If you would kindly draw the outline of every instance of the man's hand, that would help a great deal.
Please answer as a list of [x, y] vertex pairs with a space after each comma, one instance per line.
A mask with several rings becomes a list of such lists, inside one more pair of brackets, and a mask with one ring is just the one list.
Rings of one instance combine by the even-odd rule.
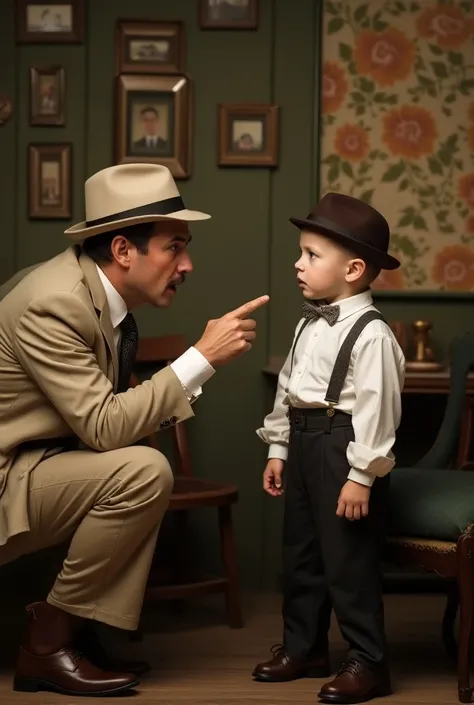
[[353, 481], [349, 480], [344, 484], [339, 496], [336, 513], [338, 517], [345, 517], [349, 520], [357, 520], [368, 515], [369, 509], [369, 501], [371, 488]]
[[284, 466], [284, 461], [276, 458], [271, 458], [268, 462], [263, 474], [263, 489], [272, 496], [279, 496], [283, 494], [282, 483], [282, 477]]
[[256, 322], [246, 317], [268, 302], [269, 296], [265, 295], [255, 299], [215, 320], [209, 321], [202, 336], [195, 347], [208, 361], [213, 367], [227, 363], [251, 349], [251, 342], [255, 337]]

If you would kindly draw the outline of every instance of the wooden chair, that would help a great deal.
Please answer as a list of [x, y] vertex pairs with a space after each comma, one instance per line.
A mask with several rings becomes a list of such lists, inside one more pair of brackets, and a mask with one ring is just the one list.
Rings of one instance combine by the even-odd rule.
[[[390, 525], [386, 556], [389, 561], [404, 566], [415, 565], [448, 579], [450, 585], [442, 626], [442, 637], [448, 653], [457, 662], [459, 702], [471, 702], [473, 691], [470, 680], [470, 664], [474, 618], [474, 473], [465, 471], [474, 469], [474, 463], [466, 462], [472, 457], [473, 443], [474, 400], [465, 395], [467, 376], [474, 367], [474, 332], [455, 338], [451, 347], [450, 360], [450, 392], [444, 417], [433, 447], [413, 468], [396, 468], [392, 471]], [[459, 604], [460, 618], [458, 640], [454, 635], [454, 625]], [[461, 434], [463, 413], [468, 415]]]
[[[159, 555], [151, 568], [145, 600], [171, 600], [180, 601], [192, 596], [210, 593], [225, 592], [228, 625], [233, 628], [241, 628], [243, 624], [232, 518], [232, 505], [238, 501], [238, 490], [236, 486], [195, 477], [193, 473], [185, 426], [184, 421], [173, 426], [168, 432], [173, 434], [176, 455], [175, 482], [168, 511], [174, 514], [174, 547], [179, 546], [181, 550], [173, 550], [167, 582], [163, 584]], [[216, 576], [191, 576], [188, 563], [184, 557], [189, 538], [187, 527], [188, 511], [205, 507], [213, 507], [217, 509], [223, 572]], [[158, 338], [143, 338], [139, 343], [135, 373], [132, 377], [131, 387], [139, 383], [138, 374], [140, 367], [152, 365], [153, 372], [170, 363], [182, 354], [189, 347], [182, 336], [174, 335]], [[158, 449], [158, 435], [167, 433], [166, 429], [144, 439], [148, 445]]]

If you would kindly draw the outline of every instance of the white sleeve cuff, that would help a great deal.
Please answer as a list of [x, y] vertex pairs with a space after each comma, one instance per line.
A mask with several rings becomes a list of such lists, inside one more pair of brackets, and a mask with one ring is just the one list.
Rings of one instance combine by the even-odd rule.
[[356, 468], [367, 474], [377, 477], [382, 477], [389, 473], [394, 466], [395, 462], [394, 458], [385, 456], [364, 445], [351, 441], [348, 446], [347, 453], [347, 458], [351, 467]]
[[204, 356], [194, 347], [190, 347], [186, 352], [174, 361], [170, 366], [173, 370], [180, 381], [190, 400], [198, 397], [202, 392], [201, 386], [212, 377], [215, 371]]
[[368, 475], [366, 472], [363, 472], [352, 467], [348, 475], [348, 480], [350, 480], [365, 486], [371, 487], [375, 479], [375, 476]]
[[286, 461], [288, 454], [288, 446], [274, 443], [269, 445], [268, 459], [273, 458], [277, 458]]

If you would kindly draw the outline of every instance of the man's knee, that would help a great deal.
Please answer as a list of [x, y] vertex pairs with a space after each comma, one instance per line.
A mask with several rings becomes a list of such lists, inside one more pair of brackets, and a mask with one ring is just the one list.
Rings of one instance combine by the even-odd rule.
[[162, 453], [155, 449], [147, 446], [131, 446], [133, 447], [124, 448], [121, 452], [127, 455], [126, 462], [128, 469], [129, 482], [144, 491], [149, 502], [154, 500], [161, 501], [169, 499], [173, 488], [174, 478], [171, 467], [167, 459]]

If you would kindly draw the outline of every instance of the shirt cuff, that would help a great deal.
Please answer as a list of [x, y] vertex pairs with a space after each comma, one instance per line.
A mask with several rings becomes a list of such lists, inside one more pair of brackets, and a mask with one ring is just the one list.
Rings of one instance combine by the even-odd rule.
[[364, 473], [372, 475], [376, 477], [382, 477], [389, 473], [394, 466], [395, 462], [394, 458], [385, 456], [370, 448], [364, 445], [351, 441], [348, 446], [347, 453], [347, 458], [351, 467], [356, 468]]
[[370, 487], [372, 486], [376, 476], [369, 475], [365, 472], [353, 468], [352, 467], [348, 475], [348, 479], [357, 483], [363, 485]]
[[274, 443], [269, 445], [268, 459], [273, 458], [280, 459], [286, 461], [288, 454], [288, 446]]
[[187, 395], [190, 402], [195, 400], [202, 392], [202, 385], [212, 377], [215, 372], [215, 370], [209, 363], [205, 357], [194, 347], [190, 347], [186, 352], [174, 361], [170, 366], [180, 381]]

